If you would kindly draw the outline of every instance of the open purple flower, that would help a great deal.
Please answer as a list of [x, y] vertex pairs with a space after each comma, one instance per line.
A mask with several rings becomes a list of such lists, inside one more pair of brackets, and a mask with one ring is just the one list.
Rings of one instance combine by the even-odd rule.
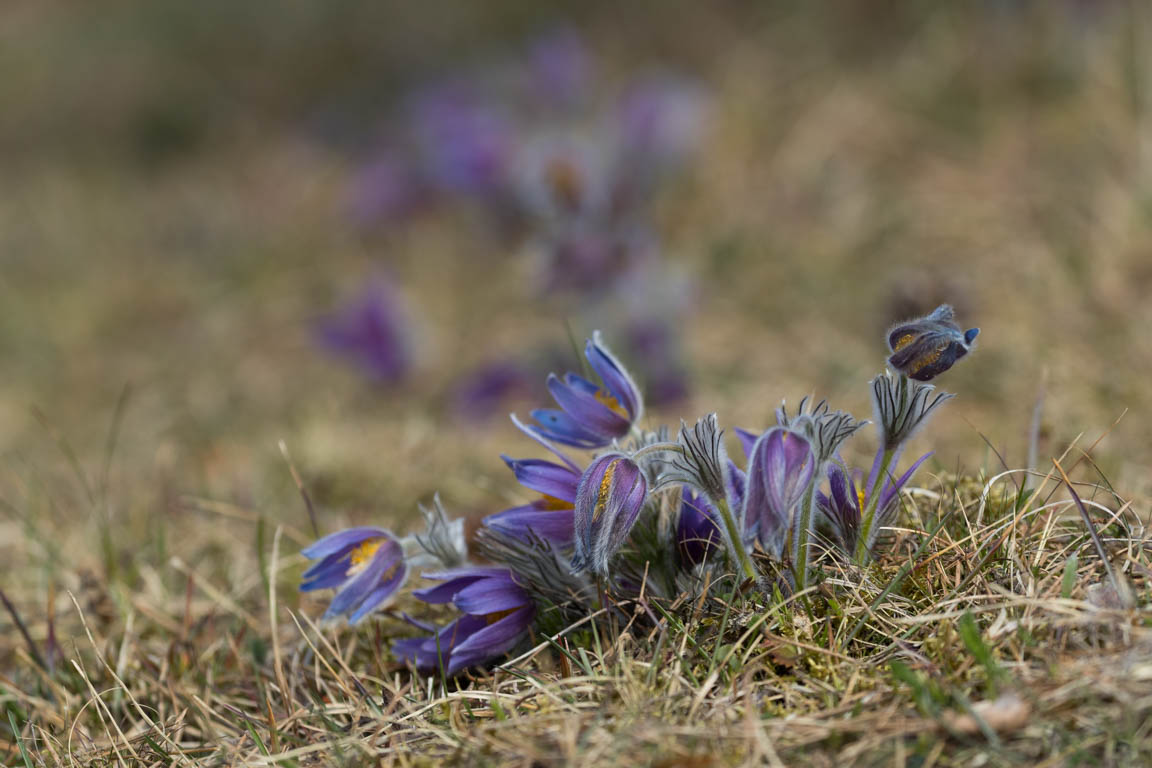
[[355, 365], [368, 377], [379, 382], [394, 383], [404, 378], [411, 370], [413, 362], [411, 330], [401, 295], [390, 282], [378, 277], [358, 296], [317, 324], [317, 335], [319, 342], [325, 349]]
[[793, 509], [800, 500], [815, 471], [816, 460], [809, 442], [800, 434], [784, 428], [776, 427], [766, 432], [758, 439], [753, 447], [747, 473], [747, 489], [745, 499], [744, 518], [747, 523], [756, 525], [758, 538], [767, 551], [775, 557], [780, 558], [792, 520]]
[[622, 454], [612, 453], [597, 458], [584, 472], [577, 491], [574, 517], [575, 539], [575, 552], [572, 561], [573, 571], [577, 573], [587, 570], [606, 576], [610, 559], [624, 544], [647, 498], [647, 480], [637, 463]]
[[[866, 487], [856, 483], [863, 479], [861, 473], [848, 472], [837, 460], [828, 464], [827, 473], [830, 489], [829, 495], [818, 492], [816, 498], [817, 507], [831, 523], [841, 548], [851, 556], [857, 549], [863, 515], [869, 504]], [[870, 542], [866, 542], [866, 549], [870, 551], [880, 530], [891, 518], [898, 506], [898, 494], [911, 477], [932, 453], [928, 453], [920, 457], [903, 475], [896, 479], [884, 478], [879, 493]]]
[[369, 527], [357, 527], [338, 532], [322, 538], [301, 552], [310, 559], [320, 560], [303, 573], [300, 591], [334, 588], [337, 592], [325, 614], [325, 620], [347, 615], [350, 624], [355, 624], [374, 611], [384, 606], [406, 580], [408, 570], [402, 546], [392, 534], [384, 529]]
[[518, 539], [524, 539], [528, 532], [552, 544], [563, 547], [571, 546], [574, 535], [575, 502], [581, 475], [575, 468], [538, 459], [515, 460], [503, 457], [520, 483], [541, 494], [541, 498], [527, 505], [514, 507], [486, 517], [483, 522], [487, 527]]
[[539, 425], [532, 430], [543, 439], [579, 448], [594, 449], [609, 445], [613, 440], [626, 436], [642, 414], [643, 402], [638, 387], [619, 361], [612, 355], [596, 332], [586, 344], [585, 356], [604, 384], [600, 386], [574, 373], [569, 373], [562, 379], [554, 374], [549, 375], [547, 386], [561, 409], [538, 409], [531, 413]]
[[511, 570], [497, 567], [466, 567], [449, 571], [423, 574], [425, 578], [443, 581], [440, 585], [412, 592], [416, 597], [431, 604], [452, 603], [465, 614], [427, 637], [401, 639], [393, 644], [393, 650], [397, 657], [410, 661], [420, 670], [443, 669], [450, 677], [469, 667], [484, 663], [509, 651], [521, 640], [535, 616], [536, 607], [529, 594], [517, 584]]

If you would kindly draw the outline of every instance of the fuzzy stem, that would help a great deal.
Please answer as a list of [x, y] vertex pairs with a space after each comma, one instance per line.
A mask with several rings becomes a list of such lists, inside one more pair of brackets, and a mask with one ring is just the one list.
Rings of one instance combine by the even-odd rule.
[[757, 574], [754, 566], [743, 544], [743, 538], [739, 527], [733, 516], [726, 500], [722, 499], [712, 499], [715, 508], [723, 521], [728, 539], [730, 549], [738, 562], [745, 577], [751, 579], [755, 579]]
[[799, 592], [807, 587], [809, 551], [809, 540], [814, 519], [813, 510], [816, 486], [822, 473], [822, 467], [818, 467], [806, 488], [800, 503], [798, 524], [794, 540], [793, 563], [794, 575]]
[[870, 555], [869, 544], [875, 519], [880, 492], [888, 476], [888, 470], [899, 448], [900, 447], [885, 448], [877, 473], [867, 494], [867, 503], [863, 513], [856, 544], [854, 559], [858, 565], [866, 564]]

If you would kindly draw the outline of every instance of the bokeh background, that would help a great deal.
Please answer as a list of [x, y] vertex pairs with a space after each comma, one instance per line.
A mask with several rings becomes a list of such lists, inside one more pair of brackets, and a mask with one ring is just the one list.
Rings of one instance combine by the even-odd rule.
[[[504, 508], [519, 492], [497, 455], [536, 452], [503, 415], [546, 403], [541, 371], [579, 364], [568, 340], [628, 317], [634, 300], [662, 317], [677, 383], [649, 421], [718, 412], [727, 426], [763, 427], [777, 403], [812, 392], [862, 416], [868, 412], [866, 380], [881, 368], [887, 325], [950, 301], [964, 324], [983, 328], [977, 352], [939, 380], [958, 395], [920, 442], [937, 450], [933, 471], [996, 471], [992, 445], [1013, 468], [1026, 465], [1030, 421], [1041, 393], [1040, 465], [1082, 433], [1102, 473], [1127, 497], [1147, 495], [1152, 457], [1147, 415], [1152, 393], [1152, 9], [1140, 2], [635, 2], [331, 2], [320, 0], [9, 1], [0, 5], [0, 556], [25, 612], [34, 618], [49, 586], [78, 587], [87, 571], [117, 570], [131, 588], [121, 602], [183, 600], [178, 567], [237, 590], [258, 589], [257, 554], [275, 524], [301, 542], [311, 531], [278, 443], [283, 439], [320, 510], [322, 528], [376, 521], [405, 531], [419, 501], [440, 490], [449, 509], [476, 515]], [[694, 93], [690, 145], [653, 188], [642, 215], [660, 248], [644, 273], [592, 299], [540, 288], [539, 220], [502, 213], [477, 194], [439, 194], [395, 215], [364, 215], [362, 194], [375, 162], [412, 153], [411, 103], [432, 84], [466, 82], [503, 109], [548, 36], [576, 46], [584, 91], [580, 108], [548, 118], [548, 129], [581, 134], [637, 83], [671, 78]], [[323, 329], [377, 279], [392, 290], [406, 356], [401, 374], [371, 377], [323, 341]], [[488, 414], [462, 410], [460, 389], [485, 365], [513, 365]]]

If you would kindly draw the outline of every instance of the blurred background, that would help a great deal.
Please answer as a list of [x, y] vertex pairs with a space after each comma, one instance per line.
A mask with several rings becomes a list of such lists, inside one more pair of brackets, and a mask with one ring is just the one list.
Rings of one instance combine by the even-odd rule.
[[547, 404], [544, 373], [579, 366], [572, 342], [600, 327], [652, 394], [651, 424], [717, 411], [726, 426], [763, 427], [780, 401], [812, 393], [865, 417], [868, 379], [883, 367], [885, 328], [950, 301], [964, 327], [981, 326], [978, 351], [937, 381], [958, 395], [919, 442], [937, 450], [933, 471], [986, 470], [1027, 464], [1028, 428], [1041, 395], [1040, 466], [1079, 435], [1085, 449], [1126, 413], [1093, 454], [1099, 468], [1124, 495], [1147, 494], [1152, 363], [1152, 8], [1141, 2], [687, 2], [332, 2], [328, 0], [7, 0], [0, 13], [0, 554], [31, 585], [76, 581], [66, 568], [101, 567], [94, 531], [106, 529], [103, 565], [143, 584], [174, 555], [248, 585], [265, 526], [284, 524], [302, 542], [311, 532], [278, 443], [283, 439], [321, 511], [322, 529], [374, 521], [406, 531], [417, 504], [439, 489], [451, 510], [490, 514], [521, 493], [497, 456], [536, 454], [505, 416]]

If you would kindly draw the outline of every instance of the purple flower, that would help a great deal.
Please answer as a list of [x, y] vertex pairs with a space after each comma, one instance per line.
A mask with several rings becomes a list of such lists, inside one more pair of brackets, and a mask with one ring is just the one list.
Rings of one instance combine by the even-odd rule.
[[428, 89], [415, 99], [411, 109], [414, 136], [419, 144], [420, 155], [429, 181], [445, 193], [487, 194], [505, 184], [510, 154], [515, 141], [514, 129], [500, 110], [462, 84], [448, 83]]
[[325, 620], [346, 615], [351, 624], [355, 624], [372, 612], [382, 607], [405, 582], [408, 572], [402, 546], [391, 533], [383, 529], [370, 527], [357, 527], [338, 532], [322, 538], [302, 552], [308, 559], [319, 560], [302, 575], [301, 591], [335, 588], [337, 592], [325, 614]]
[[395, 152], [384, 152], [362, 169], [355, 180], [350, 203], [351, 213], [357, 224], [364, 227], [393, 223], [416, 212], [428, 199], [429, 191], [419, 171], [412, 164]]
[[561, 410], [539, 409], [532, 412], [532, 417], [540, 424], [532, 430], [543, 439], [579, 448], [592, 449], [606, 446], [616, 439], [626, 436], [642, 414], [643, 403], [639, 390], [629, 374], [602, 342], [598, 331], [586, 343], [585, 354], [592, 368], [603, 382], [603, 387], [573, 373], [567, 373], [563, 380], [551, 373], [546, 384]]
[[317, 336], [320, 344], [330, 352], [357, 366], [368, 377], [379, 382], [396, 383], [409, 374], [413, 361], [411, 331], [401, 297], [392, 284], [378, 277], [358, 296], [317, 324]]
[[681, 509], [676, 531], [677, 551], [683, 564], [696, 565], [702, 563], [710, 552], [717, 546], [722, 539], [715, 512], [704, 496], [695, 493], [687, 486], [683, 486], [681, 498]]
[[812, 478], [816, 467], [816, 460], [809, 442], [801, 434], [777, 426], [766, 432], [754, 443], [748, 468], [744, 513], [745, 523], [756, 525], [758, 538], [767, 551], [778, 559], [782, 552], [787, 533], [792, 523], [792, 512]]
[[979, 332], [979, 328], [973, 328], [963, 331], [955, 321], [953, 307], [944, 303], [927, 316], [894, 326], [888, 333], [888, 345], [892, 354], [888, 360], [893, 369], [917, 381], [928, 381], [946, 371], [970, 351]]
[[534, 392], [540, 383], [531, 367], [511, 360], [498, 360], [484, 365], [466, 375], [457, 385], [454, 397], [456, 411], [464, 418], [471, 421], [481, 421], [493, 415], [509, 399], [524, 397]]
[[606, 576], [611, 557], [621, 548], [637, 519], [647, 497], [647, 480], [637, 464], [623, 454], [611, 453], [598, 458], [585, 470], [577, 490], [574, 518], [575, 538], [575, 551], [572, 560], [573, 571], [577, 573], [588, 570]]
[[575, 504], [581, 475], [575, 468], [537, 459], [515, 460], [503, 457], [520, 483], [541, 494], [541, 498], [527, 505], [514, 507], [486, 517], [483, 522], [487, 527], [523, 541], [529, 530], [536, 536], [557, 546], [565, 547], [573, 544]]
[[397, 657], [410, 661], [420, 670], [443, 669], [450, 677], [469, 667], [484, 663], [509, 651], [520, 641], [535, 617], [536, 607], [529, 594], [517, 584], [511, 571], [497, 567], [466, 567], [450, 571], [424, 574], [423, 577], [443, 581], [438, 586], [414, 591], [415, 597], [432, 604], [453, 603], [464, 615], [427, 637], [407, 638], [393, 643], [393, 650]]
[[623, 283], [626, 277], [638, 275], [645, 265], [653, 263], [656, 251], [653, 238], [645, 229], [633, 226], [589, 224], [583, 223], [551, 232], [544, 238], [538, 251], [541, 261], [541, 290], [547, 293], [565, 293], [595, 296]]
[[[837, 460], [828, 464], [827, 473], [830, 489], [829, 495], [818, 492], [816, 498], [817, 507], [831, 523], [842, 549], [850, 555], [856, 551], [863, 513], [869, 503], [866, 487], [856, 485], [862, 479], [862, 474], [848, 472]], [[884, 478], [877, 502], [871, 537], [873, 541], [867, 542], [867, 549], [871, 550], [877, 534], [896, 511], [899, 492], [916, 471], [932, 453], [928, 453], [920, 457], [903, 475], [896, 479]], [[873, 482], [878, 465], [874, 465]], [[883, 453], [877, 455], [878, 463]]]
[[530, 66], [539, 95], [545, 102], [563, 105], [571, 105], [580, 99], [587, 87], [589, 64], [588, 53], [579, 35], [571, 29], [555, 31], [540, 38], [533, 44], [529, 52]]

